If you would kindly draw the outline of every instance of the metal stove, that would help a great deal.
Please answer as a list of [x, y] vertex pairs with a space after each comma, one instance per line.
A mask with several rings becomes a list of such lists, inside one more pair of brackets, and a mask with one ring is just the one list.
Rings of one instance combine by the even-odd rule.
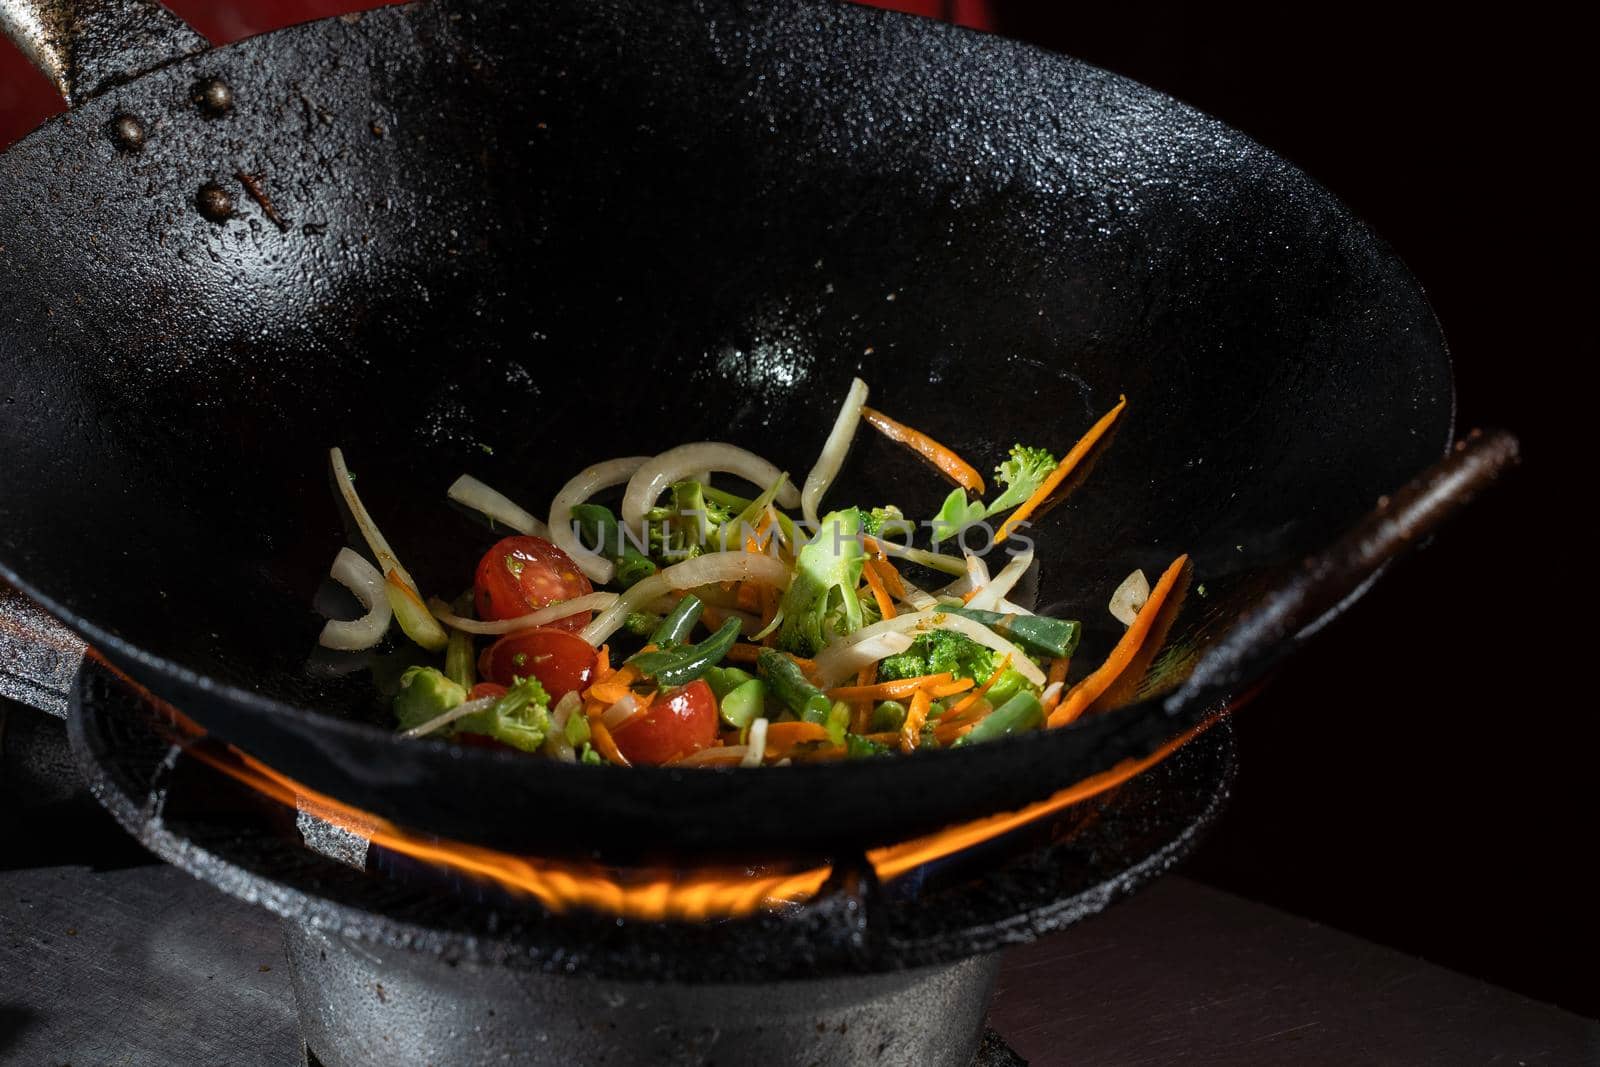
[[625, 919], [588, 910], [560, 912], [513, 890], [374, 845], [366, 850], [341, 830], [216, 770], [216, 741], [181, 736], [170, 711], [91, 658], [79, 676], [68, 722], [73, 750], [91, 789], [119, 823], [157, 855], [233, 896], [258, 904], [280, 917], [299, 1019], [311, 1062], [337, 1067], [382, 1063], [897, 1063], [922, 1065], [1020, 1062], [983, 1026], [1002, 950], [1090, 917], [1163, 872], [1189, 851], [1223, 806], [1234, 762], [1231, 730], [1223, 721], [1150, 770], [1063, 813], [882, 882], [862, 856], [837, 858], [822, 889], [803, 903], [695, 922]]

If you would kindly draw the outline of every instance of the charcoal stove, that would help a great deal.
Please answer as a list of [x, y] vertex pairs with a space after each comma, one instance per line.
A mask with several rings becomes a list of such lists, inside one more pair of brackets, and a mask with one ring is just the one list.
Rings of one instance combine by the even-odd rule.
[[[313, 797], [295, 805], [226, 768], [239, 757], [212, 739], [188, 733], [182, 716], [91, 656], [72, 693], [68, 725], [74, 753], [93, 792], [127, 830], [163, 859], [234, 896], [279, 915], [309, 1062], [338, 1067], [378, 1063], [845, 1063], [959, 1064], [1020, 1062], [983, 1025], [1001, 951], [1087, 919], [1170, 868], [1188, 852], [1225, 803], [1233, 768], [1233, 736], [1225, 719], [1126, 782], [888, 879], [868, 856], [838, 857], [814, 892], [799, 901], [697, 919], [629, 917], [586, 906], [562, 909], [499, 880], [420, 859], [382, 842], [354, 849], [350, 831], [327, 825]], [[652, 873], [662, 901], [693, 881], [694, 872]], [[761, 879], [774, 871], [751, 869], [722, 877]], [[638, 882], [642, 872], [612, 870], [608, 878]]]

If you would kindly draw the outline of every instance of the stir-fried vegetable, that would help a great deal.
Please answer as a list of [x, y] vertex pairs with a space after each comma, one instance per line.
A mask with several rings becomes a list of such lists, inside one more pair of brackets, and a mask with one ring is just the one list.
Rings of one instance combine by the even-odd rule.
[[[1181, 558], [1151, 590], [1137, 571], [1112, 594], [1109, 611], [1128, 628], [1108, 659], [1069, 687], [1067, 675], [1083, 629], [1076, 620], [1034, 614], [1021, 604], [1045, 584], [1031, 548], [1004, 547], [1005, 563], [970, 552], [963, 530], [1006, 516], [993, 541], [1002, 541], [1061, 494], [1125, 409], [1119, 402], [1058, 461], [1048, 447], [1015, 444], [997, 468], [992, 500], [977, 469], [931, 434], [865, 407], [866, 385], [855, 380], [801, 491], [777, 465], [737, 445], [705, 441], [593, 465], [565, 484], [551, 503], [548, 528], [514, 502], [466, 474], [449, 487], [450, 498], [517, 532], [482, 551], [470, 592], [452, 602], [424, 596], [356, 495], [339, 451], [332, 454], [336, 483], [379, 566], [350, 550], [341, 553], [332, 577], [353, 590], [369, 613], [362, 620], [328, 622], [320, 642], [332, 650], [368, 650], [382, 641], [393, 618], [419, 647], [392, 697], [393, 714], [405, 738], [465, 736], [574, 764], [756, 767], [812, 760], [875, 758], [932, 747], [965, 746], [1065, 724], [1134, 692], [1180, 597]], [[956, 484], [930, 523], [912, 523], [896, 505], [839, 506], [819, 518], [862, 420], [927, 460]], [[729, 473], [755, 488], [712, 484]], [[930, 549], [960, 536], [962, 551]], [[1068, 591], [1099, 603], [1104, 591]]]
[[638, 670], [643, 678], [653, 678], [662, 686], [681, 686], [699, 677], [725, 657], [739, 635], [740, 621], [731, 617], [710, 637], [696, 645], [673, 645], [637, 655], [628, 661]]
[[861, 602], [857, 595], [865, 555], [861, 540], [861, 512], [851, 508], [825, 515], [812, 542], [802, 549], [795, 560], [794, 572], [780, 605], [784, 620], [776, 641], [781, 648], [806, 656], [814, 655], [834, 636], [848, 635], [863, 626]]
[[580, 504], [571, 508], [571, 518], [578, 527], [580, 543], [597, 551], [613, 565], [615, 581], [625, 589], [656, 572], [657, 568], [654, 562], [640, 550], [609, 508], [595, 504]]
[[758, 660], [758, 669], [770, 688], [773, 696], [801, 720], [814, 723], [826, 723], [833, 703], [826, 694], [808, 680], [798, 664], [790, 657], [769, 648], [762, 652]]

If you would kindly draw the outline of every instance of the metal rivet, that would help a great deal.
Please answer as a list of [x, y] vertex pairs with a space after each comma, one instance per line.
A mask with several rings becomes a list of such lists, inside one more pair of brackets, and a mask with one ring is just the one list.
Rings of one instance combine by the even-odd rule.
[[202, 215], [211, 221], [221, 223], [232, 217], [234, 208], [232, 197], [223, 186], [215, 182], [208, 182], [200, 187], [196, 199], [196, 205]]
[[209, 117], [219, 117], [228, 113], [234, 106], [234, 95], [230, 86], [220, 78], [211, 77], [203, 79], [195, 84], [191, 92], [191, 100]]
[[119, 114], [113, 118], [110, 129], [112, 138], [120, 151], [132, 153], [141, 150], [145, 143], [146, 135], [143, 123], [135, 116], [128, 114]]

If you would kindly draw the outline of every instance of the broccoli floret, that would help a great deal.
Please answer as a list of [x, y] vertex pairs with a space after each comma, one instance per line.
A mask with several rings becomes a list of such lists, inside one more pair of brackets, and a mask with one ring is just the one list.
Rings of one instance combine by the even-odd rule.
[[401, 675], [398, 689], [393, 702], [393, 709], [401, 730], [408, 730], [421, 725], [464, 702], [467, 698], [467, 690], [434, 667], [411, 666]]
[[824, 515], [815, 537], [797, 554], [793, 580], [780, 603], [784, 620], [778, 636], [779, 648], [808, 657], [816, 655], [832, 635], [847, 635], [863, 625], [862, 605], [856, 593], [864, 564], [864, 551], [861, 541], [862, 517], [859, 509], [851, 508]]
[[906, 519], [901, 509], [893, 505], [878, 508], [874, 508], [862, 515], [862, 533], [868, 536], [883, 536], [889, 538], [909, 538], [915, 532], [915, 524]]
[[456, 724], [458, 731], [486, 735], [510, 746], [530, 752], [538, 751], [551, 727], [548, 694], [535, 677], [518, 677], [506, 694], [502, 696], [489, 709], [462, 717]]
[[1057, 465], [1057, 458], [1047, 449], [1016, 444], [1010, 449], [1010, 458], [995, 469], [997, 482], [1005, 485], [1005, 489], [987, 506], [986, 515], [992, 516], [1020, 505], [1033, 494]]
[[999, 664], [993, 651], [961, 634], [951, 631], [938, 630], [919, 636], [905, 652], [886, 658], [879, 663], [878, 678], [883, 681], [947, 672], [958, 678], [971, 678], [980, 682], [987, 679]]
[[931, 540], [935, 547], [943, 540], [958, 535], [962, 529], [983, 519], [987, 513], [981, 501], [968, 502], [965, 489], [956, 488], [946, 498], [932, 523]]

